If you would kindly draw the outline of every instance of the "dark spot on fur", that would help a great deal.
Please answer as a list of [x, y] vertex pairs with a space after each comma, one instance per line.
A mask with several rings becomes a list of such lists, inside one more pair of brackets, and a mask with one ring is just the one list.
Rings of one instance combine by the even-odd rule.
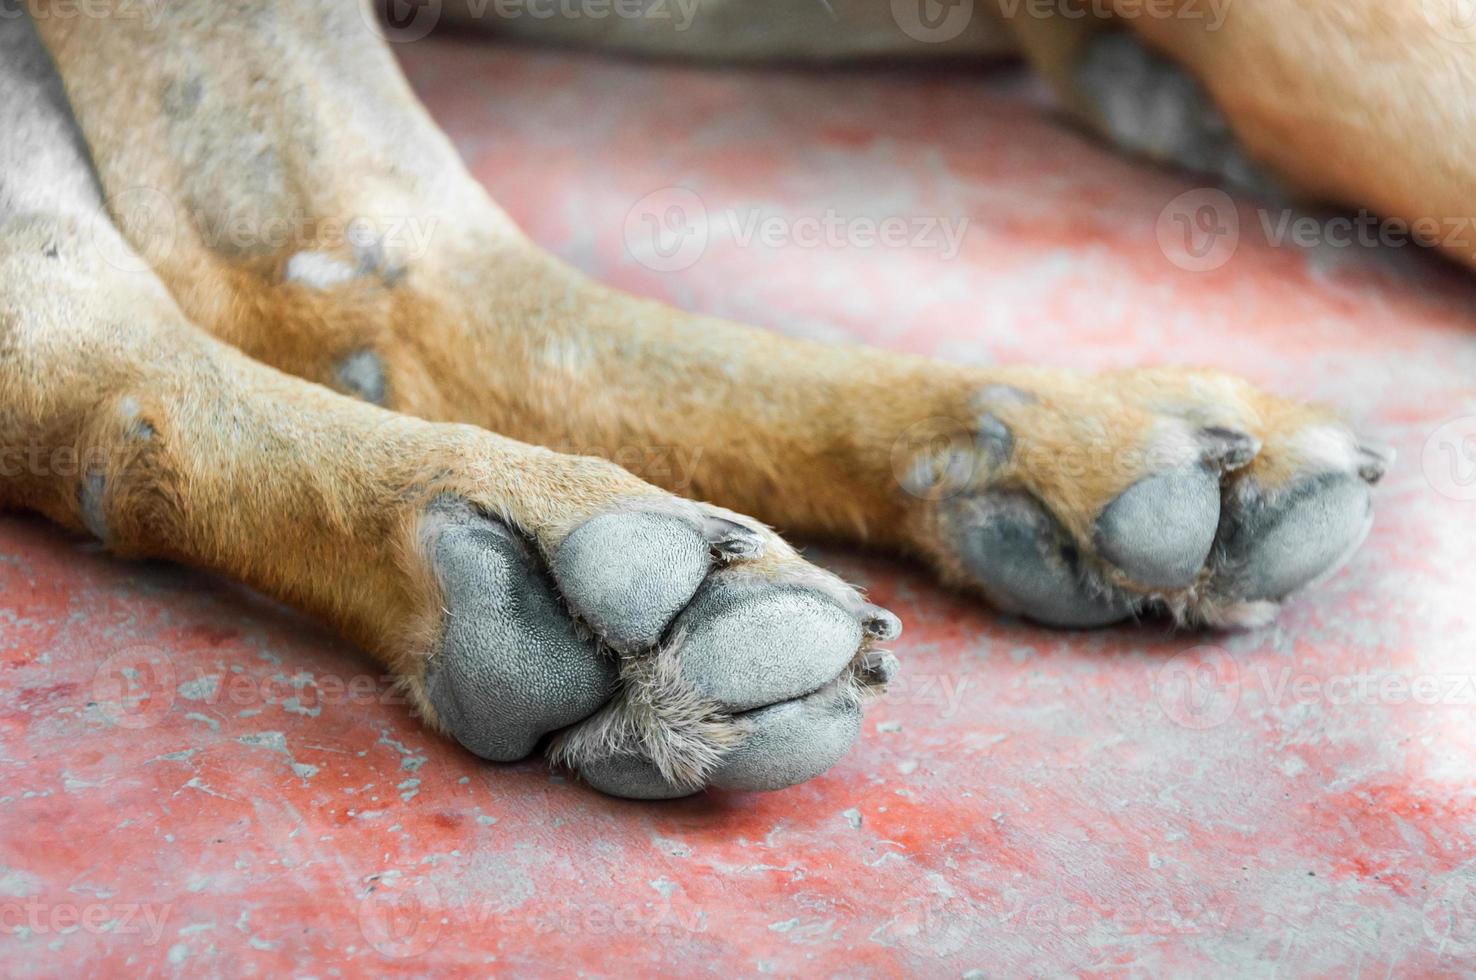
[[172, 119], [181, 120], [189, 118], [200, 105], [203, 95], [203, 82], [197, 75], [182, 79], [175, 79], [166, 85], [161, 100], [162, 107], [166, 115]]
[[93, 470], [84, 477], [79, 492], [78, 500], [81, 517], [85, 526], [98, 540], [107, 543], [110, 535], [104, 511], [104, 498], [106, 491], [106, 480], [103, 474]]
[[363, 349], [349, 355], [340, 362], [337, 371], [338, 380], [345, 389], [358, 398], [376, 405], [384, 405], [387, 397], [387, 381], [382, 360], [373, 350]]
[[[376, 275], [388, 288], [396, 285], [405, 277], [406, 267], [392, 260], [386, 251], [381, 240], [365, 240], [362, 231], [353, 242], [353, 249], [358, 262], [358, 272], [359, 276]], [[351, 238], [356, 234], [351, 229]]]

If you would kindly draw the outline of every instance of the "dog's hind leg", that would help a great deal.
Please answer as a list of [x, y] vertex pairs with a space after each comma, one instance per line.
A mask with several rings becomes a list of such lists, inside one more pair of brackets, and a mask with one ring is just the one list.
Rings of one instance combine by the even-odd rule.
[[51, 65], [25, 20], [0, 20], [0, 128], [8, 137], [0, 147], [0, 506], [32, 510], [99, 539], [118, 555], [168, 558], [225, 574], [332, 622], [394, 670], [427, 718], [482, 757], [521, 759], [557, 732], [555, 751], [601, 789], [629, 796], [676, 796], [707, 786], [773, 789], [812, 777], [836, 762], [860, 731], [859, 695], [890, 675], [892, 660], [871, 645], [897, 634], [896, 619], [799, 557], [773, 533], [744, 517], [670, 496], [603, 460], [563, 456], [467, 426], [433, 423], [394, 413], [274, 370], [197, 329], [108, 219]]
[[[1191, 71], [1158, 51], [1116, 17], [1090, 15], [1086, 9], [1067, 17], [1068, 5], [1046, 12], [1013, 3], [1001, 17], [1036, 70], [1049, 82], [1071, 116], [1126, 152], [1211, 178], [1220, 183], [1272, 197], [1282, 193], [1274, 178], [1242, 148], [1223, 112]], [[1206, 16], [1213, 10], [1207, 0], [1203, 6]]]
[[[1476, 267], [1476, 28], [1463, 1], [1305, 3], [1298, 0], [1173, 0], [1165, 5], [1113, 0], [1107, 6], [1116, 16], [1087, 27], [1074, 19], [1021, 17], [1008, 21], [1022, 37], [1022, 47], [1032, 53], [1080, 117], [1126, 147], [1265, 191], [1268, 186], [1309, 201], [1366, 208], [1396, 222], [1392, 229]], [[1034, 46], [1023, 42], [1033, 32], [1047, 39]]]
[[[1087, 376], [1023, 369], [974, 369], [880, 351], [804, 343], [623, 295], [585, 279], [527, 243], [459, 164], [354, 4], [325, 1], [254, 3], [248, 14], [204, 3], [168, 6], [157, 28], [76, 19], [45, 23], [122, 228], [197, 323], [277, 367], [407, 413], [482, 425], [520, 439], [617, 458], [658, 484], [795, 530], [867, 540], [924, 554], [940, 572], [1007, 608], [1059, 626], [1098, 625], [1161, 609], [1189, 622], [1243, 622], [1265, 618], [1284, 597], [1338, 565], [1369, 528], [1369, 483], [1384, 466], [1326, 411], [1282, 401], [1222, 374], [1166, 369]], [[164, 232], [129, 205], [130, 188], [146, 183], [178, 217]], [[377, 233], [421, 220], [425, 239]]]

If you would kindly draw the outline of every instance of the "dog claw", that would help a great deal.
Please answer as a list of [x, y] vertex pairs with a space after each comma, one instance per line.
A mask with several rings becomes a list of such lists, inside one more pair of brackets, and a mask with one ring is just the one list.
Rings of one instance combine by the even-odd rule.
[[709, 516], [703, 521], [703, 532], [719, 559], [726, 562], [757, 559], [765, 552], [764, 539], [759, 533], [736, 522], [723, 518]]
[[1371, 485], [1378, 483], [1396, 459], [1396, 453], [1392, 448], [1360, 445], [1358, 449], [1359, 462], [1357, 470], [1360, 477]]
[[1208, 426], [1199, 430], [1198, 436], [1204, 451], [1204, 461], [1221, 472], [1229, 472], [1246, 466], [1261, 452], [1262, 442], [1249, 433], [1218, 426]]
[[863, 626], [868, 636], [881, 641], [888, 641], [896, 639], [901, 635], [903, 627], [900, 619], [888, 610], [877, 606], [868, 604], [863, 611]]

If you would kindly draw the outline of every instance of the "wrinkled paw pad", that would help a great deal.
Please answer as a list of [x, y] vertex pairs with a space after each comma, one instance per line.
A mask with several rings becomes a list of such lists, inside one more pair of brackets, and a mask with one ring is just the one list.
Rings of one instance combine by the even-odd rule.
[[695, 510], [623, 511], [597, 516], [571, 531], [544, 562], [534, 546], [496, 521], [466, 514], [440, 529], [431, 548], [444, 592], [445, 634], [425, 673], [426, 697], [459, 742], [482, 757], [502, 761], [524, 758], [553, 732], [552, 755], [602, 791], [638, 798], [683, 796], [709, 785], [738, 789], [777, 789], [813, 777], [833, 765], [857, 737], [861, 691], [885, 684], [896, 669], [895, 659], [871, 645], [901, 632], [896, 616], [867, 603], [837, 580], [795, 559], [762, 562], [767, 541], [758, 530]]
[[949, 502], [949, 522], [964, 564], [986, 596], [1000, 610], [1021, 615], [1046, 625], [1064, 628], [1090, 628], [1118, 622], [1132, 614], [1133, 604], [1127, 597], [1114, 593], [1092, 579], [1067, 531], [1032, 497], [1021, 490], [983, 493]]
[[1077, 540], [1043, 501], [1020, 489], [990, 489], [943, 502], [941, 526], [968, 575], [997, 607], [1053, 627], [1080, 628], [1108, 625], [1136, 615], [1166, 612], [1187, 623], [1249, 625], [1264, 620], [1285, 597], [1335, 571], [1363, 541], [1373, 520], [1368, 486], [1382, 476], [1391, 456], [1359, 446], [1344, 429], [1327, 426], [1303, 432], [1277, 450], [1279, 467], [1250, 466], [1263, 449], [1259, 440], [1233, 429], [1206, 426], [1192, 433], [1193, 456], [1173, 455], [1162, 470], [1140, 478], [1108, 502], [1092, 520], [1089, 540]]
[[487, 521], [444, 528], [436, 544], [435, 558], [443, 587], [447, 621], [440, 648], [426, 671], [427, 696], [452, 734], [473, 753], [494, 761], [513, 761], [529, 756], [544, 735], [592, 715], [616, 690], [617, 669], [580, 631], [526, 543], [497, 522]]

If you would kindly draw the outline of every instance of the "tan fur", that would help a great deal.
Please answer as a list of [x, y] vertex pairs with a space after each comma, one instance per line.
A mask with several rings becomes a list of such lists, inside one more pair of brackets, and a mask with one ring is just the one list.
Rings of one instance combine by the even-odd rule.
[[[414, 680], [439, 625], [438, 587], [424, 558], [427, 504], [453, 494], [527, 532], [547, 551], [584, 517], [662, 495], [641, 476], [792, 531], [842, 536], [926, 554], [944, 574], [962, 580], [928, 499], [901, 491], [898, 470], [918, 462], [907, 435], [932, 419], [974, 426], [981, 392], [1005, 384], [1034, 398], [999, 411], [1026, 451], [991, 478], [1033, 490], [1067, 527], [1084, 534], [1106, 503], [1155, 467], [1154, 408], [1191, 406], [1207, 423], [1240, 425], [1280, 452], [1257, 464], [1273, 486], [1298, 462], [1291, 434], [1317, 415], [1214, 373], [1166, 370], [1087, 376], [1022, 369], [972, 370], [918, 357], [801, 342], [625, 296], [591, 281], [530, 245], [476, 184], [414, 98], [364, 16], [348, 2], [232, 2], [167, 9], [158, 27], [126, 19], [40, 16], [38, 26], [60, 69], [123, 243], [103, 213], [45, 216], [0, 227], [0, 281], [10, 290], [0, 322], [0, 354], [17, 366], [0, 373], [0, 446], [70, 447], [97, 465], [91, 470], [33, 472], [0, 481], [0, 500], [82, 529], [86, 479], [101, 478], [107, 542], [119, 554], [161, 556], [220, 571], [323, 617], [410, 678], [412, 692], [431, 715]], [[678, 446], [697, 462], [690, 485], [532, 446], [615, 455], [630, 447]], [[379, 227], [411, 215], [435, 227], [424, 254], [355, 249], [337, 230], [361, 220]], [[386, 407], [349, 399], [337, 370], [347, 356], [368, 351], [385, 366]], [[286, 279], [295, 255], [317, 252], [361, 274], [320, 288]], [[753, 572], [824, 577], [776, 539]], [[123, 272], [100, 257], [132, 250], [152, 272]], [[282, 243], [260, 233], [275, 221], [293, 229]], [[48, 241], [61, 244], [59, 260], [38, 258]], [[140, 196], [165, 203], [162, 211], [137, 207]], [[227, 241], [238, 222], [253, 234]]]
[[[1476, 101], [1466, 95], [1476, 83], [1476, 32], [1461, 28], [1459, 3], [1353, 0], [1325, 3], [1300, 0], [1234, 0], [1222, 25], [1205, 16], [1140, 16], [1138, 0], [1112, 0], [1122, 16], [1110, 22], [1020, 16], [1006, 21], [1068, 104], [1093, 123], [1070, 77], [1086, 36], [1110, 26], [1132, 30], [1203, 82], [1248, 153], [1289, 187], [1312, 201], [1368, 208], [1383, 217], [1401, 219], [1459, 263], [1476, 266], [1476, 206], [1471, 199], [1476, 182]], [[1176, 8], [1203, 13], [1205, 0], [1172, 0]]]

